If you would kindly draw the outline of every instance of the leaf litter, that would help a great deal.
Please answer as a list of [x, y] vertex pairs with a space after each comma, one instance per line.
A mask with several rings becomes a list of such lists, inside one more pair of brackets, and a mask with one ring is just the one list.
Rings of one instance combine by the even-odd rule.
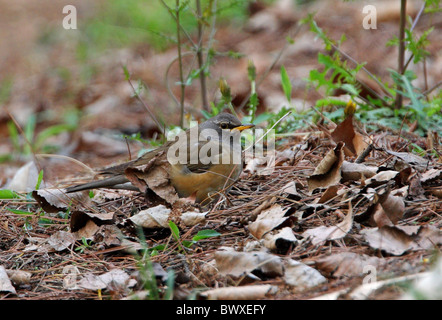
[[[168, 279], [173, 279], [175, 298], [189, 298], [202, 288], [209, 288], [197, 296], [202, 299], [309, 299], [335, 292], [337, 298], [363, 282], [368, 275], [366, 267], [375, 267], [378, 276], [391, 285], [399, 279], [416, 277], [431, 269], [431, 261], [441, 246], [441, 207], [442, 164], [433, 156], [422, 157], [406, 151], [410, 143], [427, 147], [427, 141], [414, 135], [406, 139], [382, 127], [368, 135], [356, 129], [353, 117], [318, 132], [312, 127], [280, 141], [272, 173], [265, 176], [270, 164], [260, 159], [246, 161], [242, 177], [228, 193], [206, 211], [176, 199], [158, 170], [150, 186], [156, 196], [147, 198], [137, 193], [112, 190], [97, 191], [92, 200], [86, 192], [66, 198], [62, 188], [77, 181], [78, 174], [57, 184], [42, 183], [41, 189], [33, 191], [34, 200], [21, 198], [1, 202], [0, 239], [0, 294], [2, 298], [41, 299], [124, 299], [142, 291], [145, 299], [146, 278], [142, 274], [149, 270], [154, 273], [160, 297], [168, 290]], [[126, 145], [92, 133], [98, 122], [116, 124], [130, 122], [130, 116], [115, 107], [123, 104], [113, 91], [124, 91], [122, 83], [112, 83], [110, 92], [99, 93], [92, 87], [78, 97], [91, 115], [73, 151], [80, 155], [91, 154], [90, 158], [119, 157], [126, 152]], [[13, 184], [22, 191], [34, 188], [38, 171], [28, 166], [22, 169]], [[152, 177], [141, 168], [131, 173], [131, 180], [144, 189]], [[220, 235], [194, 241], [194, 237], [203, 230], [213, 230]], [[141, 231], [136, 216], [147, 212], [151, 224], [143, 225]], [[249, 28], [270, 28], [269, 24], [255, 22]], [[440, 138], [430, 147], [440, 155]], [[178, 237], [171, 234], [170, 221], [178, 227]], [[101, 91], [105, 81], [96, 86]], [[140, 113], [133, 116], [139, 123]], [[44, 173], [51, 173], [51, 166]]]

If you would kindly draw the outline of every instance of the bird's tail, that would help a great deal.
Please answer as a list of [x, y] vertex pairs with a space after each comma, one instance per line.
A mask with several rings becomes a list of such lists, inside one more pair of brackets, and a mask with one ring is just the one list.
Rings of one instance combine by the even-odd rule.
[[111, 177], [100, 180], [90, 182], [70, 187], [66, 188], [66, 192], [68, 193], [99, 188], [112, 188], [132, 190], [139, 190], [132, 185], [125, 185], [130, 181], [123, 175], [117, 175]]

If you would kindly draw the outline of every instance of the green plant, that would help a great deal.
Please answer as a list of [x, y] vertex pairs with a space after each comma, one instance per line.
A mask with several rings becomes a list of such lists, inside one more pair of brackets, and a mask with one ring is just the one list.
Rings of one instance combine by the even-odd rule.
[[[392, 83], [382, 82], [377, 76], [370, 73], [365, 67], [365, 63], [359, 63], [341, 50], [341, 46], [345, 39], [344, 34], [337, 43], [328, 36], [315, 22], [312, 14], [302, 21], [309, 24], [310, 28], [324, 43], [327, 54], [318, 53], [318, 62], [323, 67], [321, 71], [313, 69], [306, 80], [310, 86], [318, 90], [323, 88], [325, 98], [317, 100], [316, 105], [330, 120], [338, 119], [343, 116], [342, 107], [347, 103], [333, 98], [335, 92], [342, 91], [348, 94], [353, 101], [357, 101], [361, 111], [356, 113], [356, 117], [363, 122], [376, 122], [390, 127], [394, 129], [408, 129], [410, 123], [418, 124], [416, 131], [421, 135], [425, 135], [429, 129], [442, 133], [442, 109], [440, 92], [430, 98], [430, 93], [435, 90], [440, 83], [430, 89], [426, 88], [422, 89], [414, 86], [413, 82], [417, 77], [413, 72], [407, 69], [410, 63], [424, 63], [429, 53], [426, 49], [429, 43], [429, 36], [434, 28], [430, 28], [417, 37], [413, 31], [419, 19], [420, 15], [413, 21], [409, 20], [409, 25], [406, 29], [405, 24], [400, 25], [401, 35], [403, 32], [403, 38], [394, 38], [385, 45], [399, 45], [399, 63], [398, 70], [390, 70]], [[377, 93], [356, 78], [359, 72], [366, 72], [383, 90], [383, 94]], [[405, 64], [402, 56], [406, 49], [412, 54]], [[440, 1], [425, 1], [423, 8], [430, 5]], [[285, 84], [284, 91], [287, 96], [287, 79], [281, 81]], [[367, 95], [361, 96], [362, 88], [370, 93]], [[285, 78], [282, 70], [280, 75]], [[401, 119], [406, 118], [406, 123]]]
[[[14, 119], [8, 122], [7, 126], [10, 140], [15, 154], [25, 157], [25, 158], [30, 156], [34, 153], [50, 153], [56, 151], [56, 147], [48, 143], [49, 139], [62, 133], [74, 130], [77, 126], [79, 117], [73, 113], [67, 112], [65, 116], [65, 123], [56, 124], [49, 126], [37, 133], [36, 130], [38, 115], [32, 114], [30, 116], [22, 129]], [[8, 160], [9, 161], [13, 159], [13, 154], [2, 156], [1, 157], [4, 161]]]
[[88, 240], [84, 237], [82, 237], [81, 240], [81, 245], [80, 245], [74, 249], [76, 250], [74, 251], [78, 251], [80, 253], [84, 253], [87, 249], [91, 248], [92, 242], [91, 240]]

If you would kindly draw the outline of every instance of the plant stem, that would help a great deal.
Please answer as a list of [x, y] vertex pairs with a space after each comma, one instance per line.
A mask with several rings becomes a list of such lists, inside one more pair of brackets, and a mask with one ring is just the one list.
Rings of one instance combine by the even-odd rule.
[[181, 52], [181, 47], [180, 24], [180, 0], [176, 0], [176, 10], [175, 8], [176, 13], [175, 17], [176, 21], [177, 31], [177, 39], [178, 61], [179, 65], [180, 81], [181, 92], [180, 103], [180, 125], [183, 129], [184, 125], [184, 104], [185, 90], [185, 86], [183, 74], [183, 64]]
[[[400, 20], [399, 41], [398, 65], [398, 73], [402, 75], [404, 72], [404, 65], [405, 47], [405, 43], [404, 39], [405, 35], [406, 10], [406, 0], [401, 0]], [[397, 92], [396, 101], [396, 109], [400, 109], [402, 107], [402, 103], [403, 99], [401, 92], [400, 94], [401, 88], [399, 85]]]
[[203, 31], [202, 16], [201, 5], [200, 0], [196, 0], [197, 13], [198, 29], [198, 35], [197, 54], [199, 70], [200, 70], [199, 74], [201, 91], [202, 105], [203, 109], [207, 111], [209, 110], [209, 106], [208, 102], [206, 85], [205, 68], [204, 64], [202, 48], [203, 38]]

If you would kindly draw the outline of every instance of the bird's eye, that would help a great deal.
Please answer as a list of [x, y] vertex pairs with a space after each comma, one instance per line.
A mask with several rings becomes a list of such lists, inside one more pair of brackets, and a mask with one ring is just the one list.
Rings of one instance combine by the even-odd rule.
[[223, 122], [223, 123], [220, 124], [220, 127], [223, 129], [228, 129], [228, 123]]

